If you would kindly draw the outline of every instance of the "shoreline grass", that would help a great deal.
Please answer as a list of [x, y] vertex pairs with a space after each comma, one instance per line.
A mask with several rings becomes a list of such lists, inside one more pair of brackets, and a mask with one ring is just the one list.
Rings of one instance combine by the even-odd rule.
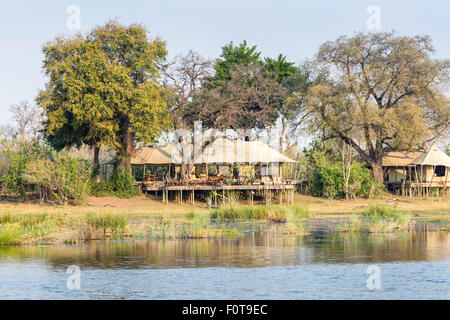
[[[10, 210], [0, 211], [0, 245], [44, 243], [79, 243], [95, 240], [135, 238], [135, 237], [176, 239], [213, 238], [242, 236], [241, 232], [231, 228], [228, 224], [221, 225], [215, 222], [239, 221], [241, 223], [272, 223], [277, 226], [272, 230], [285, 234], [298, 235], [307, 234], [310, 223], [305, 220], [315, 218], [316, 214], [310, 210], [308, 205], [287, 205], [253, 206], [247, 205], [225, 206], [212, 210], [196, 209], [189, 205], [189, 212], [173, 214], [169, 212], [157, 216], [153, 214], [129, 215], [125, 212], [108, 209], [99, 210], [92, 208], [73, 215], [68, 213], [64, 207], [59, 207], [60, 211], [43, 208], [41, 212], [14, 212]], [[414, 221], [411, 216], [400, 211], [395, 207], [375, 203], [370, 205], [359, 216], [355, 213], [351, 216], [332, 225], [332, 231], [343, 232], [356, 232], [385, 233], [408, 229], [413, 225]]]

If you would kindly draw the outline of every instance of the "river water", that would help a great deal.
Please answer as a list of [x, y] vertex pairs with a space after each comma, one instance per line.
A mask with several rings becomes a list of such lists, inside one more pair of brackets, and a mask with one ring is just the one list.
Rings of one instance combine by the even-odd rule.
[[242, 237], [210, 239], [182, 240], [135, 240], [103, 242], [96, 242], [80, 245], [53, 245], [0, 247], [0, 299], [450, 299], [450, 233], [420, 229], [410, 232], [391, 235], [351, 234], [335, 233], [319, 228], [313, 229], [311, 234], [303, 237], [282, 235], [272, 232], [270, 227], [248, 224], [238, 227], [244, 233]]

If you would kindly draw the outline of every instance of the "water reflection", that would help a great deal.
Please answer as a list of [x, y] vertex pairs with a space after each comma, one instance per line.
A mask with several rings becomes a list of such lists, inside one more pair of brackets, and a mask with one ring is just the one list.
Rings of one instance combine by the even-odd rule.
[[259, 267], [338, 263], [365, 263], [388, 262], [429, 261], [445, 260], [450, 258], [450, 232], [429, 232], [418, 230], [408, 233], [389, 235], [334, 233], [318, 230], [305, 237], [285, 236], [264, 230], [247, 232], [244, 237], [234, 238], [186, 240], [163, 240], [141, 241], [97, 242], [81, 245], [0, 247], [0, 261], [21, 262], [28, 260], [38, 260], [55, 267], [63, 267], [74, 264], [87, 268], [111, 269], [174, 268], [235, 267]]

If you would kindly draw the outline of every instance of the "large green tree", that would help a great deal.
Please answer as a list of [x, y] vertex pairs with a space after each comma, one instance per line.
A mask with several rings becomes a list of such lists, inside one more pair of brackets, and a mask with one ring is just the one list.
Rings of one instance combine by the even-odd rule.
[[136, 24], [125, 26], [113, 21], [94, 29], [85, 36], [79, 35], [69, 39], [57, 38], [43, 47], [44, 59], [43, 69], [48, 78], [45, 90], [38, 96], [37, 101], [44, 109], [46, 115], [45, 132], [51, 141], [60, 146], [83, 143], [95, 146], [106, 145], [117, 151], [118, 156], [117, 169], [129, 172], [131, 156], [137, 141], [150, 142], [166, 128], [170, 127], [171, 121], [167, 111], [166, 91], [160, 83], [160, 67], [166, 56], [165, 43], [159, 39], [151, 39], [143, 26]]
[[317, 65], [328, 73], [328, 79], [311, 87], [308, 95], [307, 110], [311, 115], [310, 122], [311, 128], [315, 133], [322, 132], [324, 139], [339, 138], [356, 150], [363, 159], [372, 167], [375, 179], [383, 181], [382, 156], [386, 151], [396, 149], [412, 149], [422, 147], [446, 132], [450, 124], [450, 111], [449, 100], [443, 93], [443, 87], [448, 85], [449, 62], [432, 58], [433, 49], [429, 37], [405, 37], [397, 36], [393, 33], [374, 33], [372, 34], [359, 34], [352, 37], [341, 37], [334, 41], [327, 42], [321, 46], [316, 59]]

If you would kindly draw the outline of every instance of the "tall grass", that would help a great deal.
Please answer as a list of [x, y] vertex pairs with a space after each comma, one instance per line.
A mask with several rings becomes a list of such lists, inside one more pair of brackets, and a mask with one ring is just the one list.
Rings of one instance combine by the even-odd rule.
[[361, 227], [361, 222], [359, 218], [359, 217], [354, 214], [349, 218], [349, 219], [342, 223], [338, 223], [334, 226], [334, 230], [338, 232], [359, 232]]
[[185, 226], [180, 224], [174, 223], [169, 217], [165, 216], [164, 217], [160, 217], [156, 223], [152, 223], [148, 225], [147, 230], [148, 236], [152, 238], [167, 239], [172, 239], [181, 238], [185, 237], [186, 231]]
[[96, 230], [102, 230], [105, 235], [109, 230], [113, 235], [117, 235], [123, 232], [127, 228], [128, 223], [124, 215], [107, 213], [108, 214], [100, 214], [88, 213], [86, 216], [86, 220], [87, 224]]
[[403, 213], [398, 211], [395, 207], [391, 207], [383, 205], [370, 205], [368, 209], [362, 214], [368, 218], [367, 224], [367, 228], [369, 232], [374, 233], [386, 233], [401, 230], [407, 229], [411, 223], [411, 215]]
[[9, 225], [4, 225], [4, 226], [0, 231], [0, 245], [6, 245], [15, 244], [20, 242], [20, 235], [21, 235], [19, 227], [16, 225], [11, 225], [7, 224]]
[[214, 210], [211, 212], [210, 216], [212, 220], [217, 220], [221, 221], [228, 220], [268, 220], [272, 222], [286, 222], [290, 220], [292, 221], [298, 219], [310, 218], [314, 216], [313, 214], [309, 212], [307, 208], [299, 205], [288, 205], [286, 206], [276, 205], [270, 206], [224, 206]]

